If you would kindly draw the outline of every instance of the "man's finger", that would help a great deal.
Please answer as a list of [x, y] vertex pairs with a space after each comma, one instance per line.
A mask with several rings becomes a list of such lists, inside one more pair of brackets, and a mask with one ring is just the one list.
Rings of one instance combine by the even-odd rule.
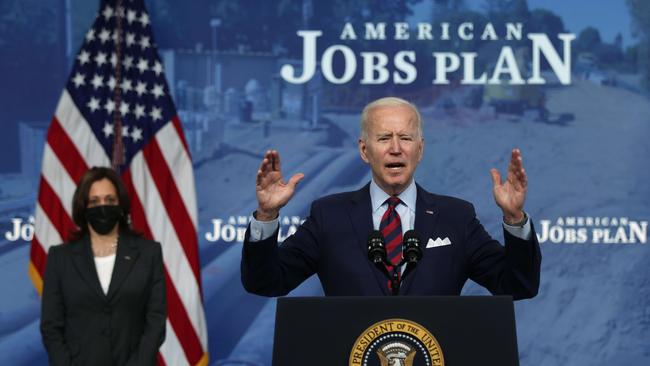
[[265, 157], [262, 161], [259, 169], [264, 175], [268, 173], [270, 169], [270, 162], [269, 158]]
[[495, 187], [499, 185], [501, 185], [501, 178], [500, 174], [497, 169], [493, 168], [490, 171], [492, 179], [493, 185]]
[[519, 157], [521, 157], [521, 153], [520, 149], [516, 148], [514, 148], [511, 153], [511, 155], [513, 159]]
[[267, 150], [267, 151], [264, 155], [263, 159], [264, 169], [262, 169], [265, 173], [271, 170], [272, 168], [272, 157], [271, 150]]
[[520, 180], [524, 181], [526, 180], [526, 176], [525, 171], [522, 167], [521, 169], [519, 169], [517, 173], [519, 178], [520, 178]]
[[257, 171], [256, 180], [256, 185], [260, 185], [262, 180], [262, 171], [261, 169]]
[[516, 162], [511, 160], [508, 167], [506, 179], [510, 182], [514, 182], [512, 181], [518, 180], [519, 176], [519, 174], [518, 176], [519, 170], [517, 166], [516, 167]]
[[523, 158], [519, 149], [513, 149], [511, 155], [511, 163], [512, 163], [518, 168], [523, 168]]
[[274, 163], [273, 168], [276, 171], [280, 171], [281, 173], [281, 166], [279, 153], [275, 150], [273, 150]]
[[295, 189], [296, 185], [304, 178], [304, 174], [302, 173], [297, 173], [291, 177], [288, 183], [288, 184], [291, 188]]
[[521, 172], [521, 174], [520, 181], [522, 188], [526, 189], [527, 185], [527, 176], [524, 169], [522, 167]]

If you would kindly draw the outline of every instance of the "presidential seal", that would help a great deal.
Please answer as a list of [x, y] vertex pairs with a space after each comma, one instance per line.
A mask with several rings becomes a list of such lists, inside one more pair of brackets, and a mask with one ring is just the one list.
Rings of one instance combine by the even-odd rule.
[[412, 321], [403, 319], [388, 319], [376, 323], [365, 330], [357, 339], [350, 353], [349, 366], [431, 366], [444, 366], [444, 358], [440, 345], [432, 334], [421, 325]]

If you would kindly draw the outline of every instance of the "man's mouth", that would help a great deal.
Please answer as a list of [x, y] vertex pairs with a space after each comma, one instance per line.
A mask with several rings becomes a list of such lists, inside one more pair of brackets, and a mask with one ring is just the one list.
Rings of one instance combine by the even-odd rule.
[[384, 166], [390, 170], [398, 170], [405, 167], [405, 164], [400, 162], [397, 162], [393, 163], [388, 163]]

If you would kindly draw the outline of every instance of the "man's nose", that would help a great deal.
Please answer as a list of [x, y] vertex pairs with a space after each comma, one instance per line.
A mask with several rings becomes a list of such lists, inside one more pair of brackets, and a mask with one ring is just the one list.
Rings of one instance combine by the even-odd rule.
[[393, 154], [397, 154], [401, 153], [401, 146], [399, 138], [392, 138], [390, 144], [390, 148], [389, 152]]

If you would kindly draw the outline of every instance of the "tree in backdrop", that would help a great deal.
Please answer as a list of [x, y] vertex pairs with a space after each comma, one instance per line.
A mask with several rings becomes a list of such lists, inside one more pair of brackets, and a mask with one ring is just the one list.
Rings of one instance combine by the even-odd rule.
[[548, 35], [556, 48], [558, 48], [562, 43], [556, 34], [565, 33], [566, 31], [561, 17], [551, 11], [544, 9], [535, 9], [530, 14], [530, 21], [528, 27], [528, 33], [543, 33]]
[[595, 56], [600, 66], [605, 68], [616, 67], [620, 67], [620, 65], [624, 60], [624, 54], [619, 42], [607, 43], [602, 41], [599, 31], [593, 27], [587, 27], [580, 32], [575, 42], [575, 52], [580, 53], [588, 53]]
[[635, 57], [637, 64], [637, 68], [643, 76], [642, 82], [646, 89], [650, 89], [650, 3], [646, 0], [626, 0], [633, 22], [633, 34], [638, 38], [639, 42], [636, 48]]
[[575, 46], [578, 52], [593, 52], [602, 42], [601, 38], [600, 33], [596, 28], [589, 26], [582, 30], [578, 35]]
[[530, 12], [528, 7], [527, 0], [486, 0], [485, 3], [486, 10], [489, 20], [496, 26], [501, 26], [507, 22], [522, 22], [526, 24], [528, 23], [530, 16]]

